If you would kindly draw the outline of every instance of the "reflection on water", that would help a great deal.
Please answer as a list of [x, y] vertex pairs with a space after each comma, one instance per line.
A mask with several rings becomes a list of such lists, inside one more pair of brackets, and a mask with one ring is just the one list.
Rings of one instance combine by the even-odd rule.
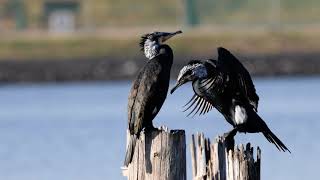
[[[27, 85], [4, 85], [0, 89], [0, 179], [13, 180], [29, 179], [36, 180], [67, 180], [74, 179], [81, 180], [124, 179], [121, 175], [120, 167], [122, 163], [125, 149], [126, 107], [127, 95], [131, 84], [127, 82], [86, 83]], [[320, 96], [320, 78], [282, 78], [280, 79], [256, 79], [255, 84], [260, 97], [259, 113], [265, 120], [274, 133], [290, 148], [293, 154], [281, 153], [260, 134], [238, 134], [236, 143], [244, 143], [249, 141], [254, 145], [259, 145], [262, 149], [262, 179], [314, 179], [317, 175], [320, 148], [320, 144], [317, 137], [320, 126], [320, 121], [318, 120]], [[156, 126], [166, 124], [170, 128], [186, 129], [187, 137], [198, 131], [205, 132], [206, 136], [213, 137], [232, 128], [215, 110], [204, 116], [186, 119], [185, 114], [181, 112], [182, 106], [191, 97], [192, 93], [189, 85], [180, 89], [173, 95], [169, 95], [167, 100], [155, 121]], [[192, 169], [188, 166], [189, 180]], [[189, 150], [186, 155], [189, 159]], [[308, 157], [304, 156], [307, 151]]]

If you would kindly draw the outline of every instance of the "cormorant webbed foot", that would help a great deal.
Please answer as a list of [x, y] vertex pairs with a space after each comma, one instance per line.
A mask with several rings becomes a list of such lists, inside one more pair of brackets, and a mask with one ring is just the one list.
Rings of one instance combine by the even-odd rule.
[[235, 144], [234, 137], [235, 136], [237, 132], [237, 128], [234, 128], [234, 129], [226, 133], [225, 132], [223, 136], [226, 146], [227, 150], [233, 149]]

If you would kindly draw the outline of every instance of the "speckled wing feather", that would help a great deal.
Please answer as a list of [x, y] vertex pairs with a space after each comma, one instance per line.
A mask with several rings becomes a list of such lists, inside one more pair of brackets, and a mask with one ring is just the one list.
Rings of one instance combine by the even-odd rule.
[[[133, 119], [135, 115], [134, 116], [133, 108], [135, 104], [135, 103], [139, 88], [142, 75], [143, 75], [143, 71], [140, 71], [137, 76], [133, 83], [129, 94], [128, 101], [127, 114], [128, 112], [128, 118], [129, 130], [131, 125], [132, 126], [134, 120]], [[130, 132], [132, 133], [131, 130]]]
[[[129, 130], [131, 134], [139, 134], [143, 128], [143, 124], [147, 121], [152, 121], [155, 115], [152, 114], [152, 112], [156, 107], [159, 103], [155, 101], [152, 101], [153, 97], [158, 95], [157, 87], [157, 83], [159, 75], [161, 68], [159, 68], [157, 62], [150, 60], [140, 72], [137, 78], [133, 84], [129, 97], [128, 104], [128, 116]], [[152, 74], [152, 76], [149, 75]]]
[[230, 76], [230, 78], [235, 78], [237, 81], [242, 93], [246, 96], [250, 103], [253, 107], [255, 111], [257, 111], [259, 98], [257, 94], [256, 95], [256, 90], [250, 75], [248, 71], [247, 70], [238, 59], [227, 50], [224, 48], [220, 47], [219, 49], [218, 47], [218, 65], [220, 66], [228, 72]]

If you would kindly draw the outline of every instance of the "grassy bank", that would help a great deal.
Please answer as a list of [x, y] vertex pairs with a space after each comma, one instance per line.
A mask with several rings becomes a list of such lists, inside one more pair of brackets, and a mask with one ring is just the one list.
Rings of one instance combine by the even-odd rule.
[[[45, 35], [39, 36], [26, 36], [22, 35], [18, 36], [11, 34], [5, 37], [1, 38], [0, 45], [0, 60], [45, 60], [49, 59], [60, 60], [86, 58], [119, 57], [118, 59], [125, 59], [139, 56], [140, 54], [138, 45], [140, 33], [136, 32], [129, 33], [124, 30], [123, 35], [121, 31], [112, 33], [108, 32], [100, 32], [95, 35], [79, 34], [68, 36], [49, 36]], [[281, 32], [259, 31], [215, 31], [211, 29], [199, 29], [197, 30], [190, 30], [168, 42], [173, 48], [176, 55], [181, 55], [193, 57], [199, 57], [211, 55], [214, 53], [216, 47], [223, 46], [233, 50], [242, 54], [265, 54], [287, 52], [315, 52], [320, 50], [320, 33], [309, 31], [285, 31]]]
[[[33, 82], [56, 81], [105, 80], [130, 79], [134, 77], [139, 69], [145, 64], [144, 57], [138, 45], [141, 32], [149, 32], [145, 30], [137, 30], [135, 31], [115, 31], [99, 32], [94, 35], [80, 34], [74, 34], [70, 36], [49, 36], [45, 35], [27, 36], [20, 34], [17, 36], [3, 36], [0, 42], [0, 82]], [[179, 70], [188, 60], [193, 59], [212, 58], [216, 57], [216, 47], [221, 46], [228, 48], [241, 60], [248, 69], [251, 74], [262, 76], [287, 75], [315, 75], [320, 74], [320, 34], [313, 30], [305, 31], [279, 31], [275, 32], [260, 30], [231, 30], [195, 29], [193, 30], [186, 30], [183, 34], [168, 42], [174, 51], [175, 59], [172, 69], [172, 77], [175, 78]]]

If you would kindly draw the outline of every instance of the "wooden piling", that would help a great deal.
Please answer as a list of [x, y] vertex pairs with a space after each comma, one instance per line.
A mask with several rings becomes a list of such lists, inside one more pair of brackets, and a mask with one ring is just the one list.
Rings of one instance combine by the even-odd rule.
[[205, 138], [203, 134], [197, 134], [196, 137], [192, 134], [192, 141], [190, 145], [193, 175], [193, 180], [260, 180], [260, 173], [261, 151], [259, 147], [257, 149], [257, 156], [256, 161], [254, 158], [253, 147], [251, 147], [249, 142], [244, 149], [243, 145], [238, 146], [234, 146], [234, 142], [232, 138], [231, 143], [221, 137], [216, 138], [214, 143], [212, 145], [209, 139]]
[[127, 176], [128, 180], [186, 180], [186, 151], [185, 130], [173, 130], [169, 131], [165, 128], [160, 130], [154, 130], [150, 132], [142, 132], [136, 144], [135, 150], [132, 161], [127, 168], [123, 169], [123, 175]]

